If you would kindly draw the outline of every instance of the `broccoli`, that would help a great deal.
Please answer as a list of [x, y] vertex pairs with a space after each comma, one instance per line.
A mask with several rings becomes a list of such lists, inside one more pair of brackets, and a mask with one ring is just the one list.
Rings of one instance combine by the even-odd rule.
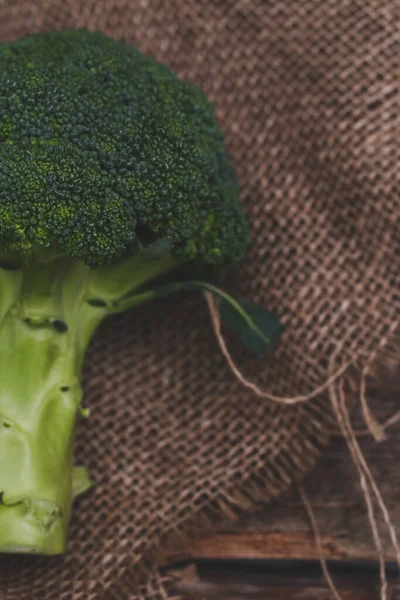
[[[180, 80], [165, 67], [129, 45], [96, 32], [69, 30], [31, 35], [17, 41], [0, 44], [0, 520], [0, 552], [63, 553], [73, 497], [91, 486], [85, 468], [73, 466], [74, 424], [81, 408], [82, 394], [79, 376], [88, 342], [104, 318], [161, 295], [182, 289], [187, 273], [198, 273], [205, 265], [212, 272], [223, 272], [244, 257], [248, 243], [248, 226], [239, 202], [235, 177], [228, 161], [223, 137], [215, 119], [213, 105], [198, 87]], [[179, 281], [171, 283], [173, 273]]]

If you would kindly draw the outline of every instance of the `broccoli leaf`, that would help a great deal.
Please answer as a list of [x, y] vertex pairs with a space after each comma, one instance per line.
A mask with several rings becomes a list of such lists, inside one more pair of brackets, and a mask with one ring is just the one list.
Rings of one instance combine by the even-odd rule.
[[203, 289], [213, 294], [221, 299], [220, 310], [220, 317], [224, 322], [237, 336], [247, 351], [251, 352], [254, 355], [259, 356], [265, 351], [266, 347], [276, 342], [282, 330], [281, 325], [277, 317], [259, 305], [247, 302], [240, 302], [236, 300], [219, 288], [211, 284], [197, 281], [192, 281], [185, 284], [188, 289]]
[[257, 356], [261, 355], [266, 349], [267, 345], [273, 345], [281, 335], [283, 328], [279, 320], [276, 316], [259, 305], [248, 302], [235, 302], [240, 306], [241, 312], [232, 304], [223, 299], [220, 305], [220, 314], [221, 318], [227, 327], [235, 333], [247, 351]]
[[91, 479], [85, 466], [79, 466], [73, 468], [72, 481], [72, 492], [73, 498], [75, 498], [89, 489], [95, 484]]

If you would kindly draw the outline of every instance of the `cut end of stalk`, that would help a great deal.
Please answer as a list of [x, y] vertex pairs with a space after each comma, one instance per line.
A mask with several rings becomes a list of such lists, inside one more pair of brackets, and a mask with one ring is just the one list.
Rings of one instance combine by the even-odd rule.
[[68, 520], [68, 515], [64, 515], [60, 507], [49, 501], [33, 497], [29, 497], [13, 503], [0, 503], [0, 553], [18, 553], [31, 554], [54, 555], [63, 553], [65, 549]]

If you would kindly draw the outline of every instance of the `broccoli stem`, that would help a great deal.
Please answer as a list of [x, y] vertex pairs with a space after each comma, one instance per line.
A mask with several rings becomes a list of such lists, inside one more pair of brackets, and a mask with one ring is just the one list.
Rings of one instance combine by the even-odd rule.
[[[73, 497], [90, 485], [83, 467], [74, 467], [73, 447], [76, 418], [81, 406], [82, 392], [79, 379], [86, 348], [97, 326], [110, 312], [114, 312], [118, 298], [172, 267], [174, 262], [170, 257], [163, 259], [136, 258], [123, 261], [119, 267], [122, 280], [107, 278], [107, 271], [93, 270], [80, 261], [64, 257], [55, 257], [48, 260], [38, 256], [30, 256], [19, 263], [16, 269], [0, 268], [0, 552], [27, 552], [51, 555], [62, 553], [65, 548], [67, 530]], [[98, 302], [92, 302], [95, 293]]]

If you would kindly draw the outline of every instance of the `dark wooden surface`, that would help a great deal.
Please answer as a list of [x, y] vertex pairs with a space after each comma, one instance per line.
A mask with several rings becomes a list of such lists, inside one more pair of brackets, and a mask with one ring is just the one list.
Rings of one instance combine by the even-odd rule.
[[[309, 522], [297, 490], [292, 489], [276, 502], [243, 516], [235, 523], [221, 523], [212, 534], [192, 542], [186, 554], [198, 564], [203, 565], [196, 582], [185, 586], [194, 585], [207, 598], [227, 598], [249, 600], [253, 598], [320, 600], [332, 598], [315, 562], [309, 571], [299, 570], [296, 566], [298, 560], [316, 561], [318, 556]], [[349, 600], [378, 599], [378, 577], [374, 569], [376, 555], [357, 474], [351, 461], [345, 443], [337, 436], [326, 450], [320, 464], [305, 479], [304, 486], [320, 527], [325, 557], [333, 561], [342, 561], [335, 576], [344, 599]], [[400, 530], [400, 422], [387, 430], [388, 440], [378, 444], [368, 436], [360, 438], [361, 447], [369, 463], [399, 534]], [[372, 403], [376, 415], [382, 422], [400, 409], [400, 395], [389, 392], [380, 394]], [[382, 519], [379, 515], [380, 530], [383, 537], [387, 563], [394, 562], [394, 553], [389, 542]], [[268, 566], [271, 559], [290, 560], [295, 561], [277, 574]], [[393, 573], [389, 600], [400, 600], [400, 584], [397, 588], [397, 578]], [[366, 566], [360, 571], [356, 565], [360, 561]]]
[[[318, 569], [313, 565], [294, 565], [286, 567], [278, 567], [266, 564], [262, 566], [251, 564], [214, 564], [207, 563], [198, 565], [196, 569], [190, 567], [180, 580], [172, 589], [172, 594], [176, 593], [183, 594], [187, 593], [194, 594], [200, 599], [209, 600], [332, 600], [332, 596], [325, 582]], [[380, 600], [379, 581], [376, 571], [370, 569], [356, 568], [332, 567], [331, 572], [338, 590], [343, 600]], [[400, 600], [400, 588], [395, 575], [388, 573], [388, 600]]]

